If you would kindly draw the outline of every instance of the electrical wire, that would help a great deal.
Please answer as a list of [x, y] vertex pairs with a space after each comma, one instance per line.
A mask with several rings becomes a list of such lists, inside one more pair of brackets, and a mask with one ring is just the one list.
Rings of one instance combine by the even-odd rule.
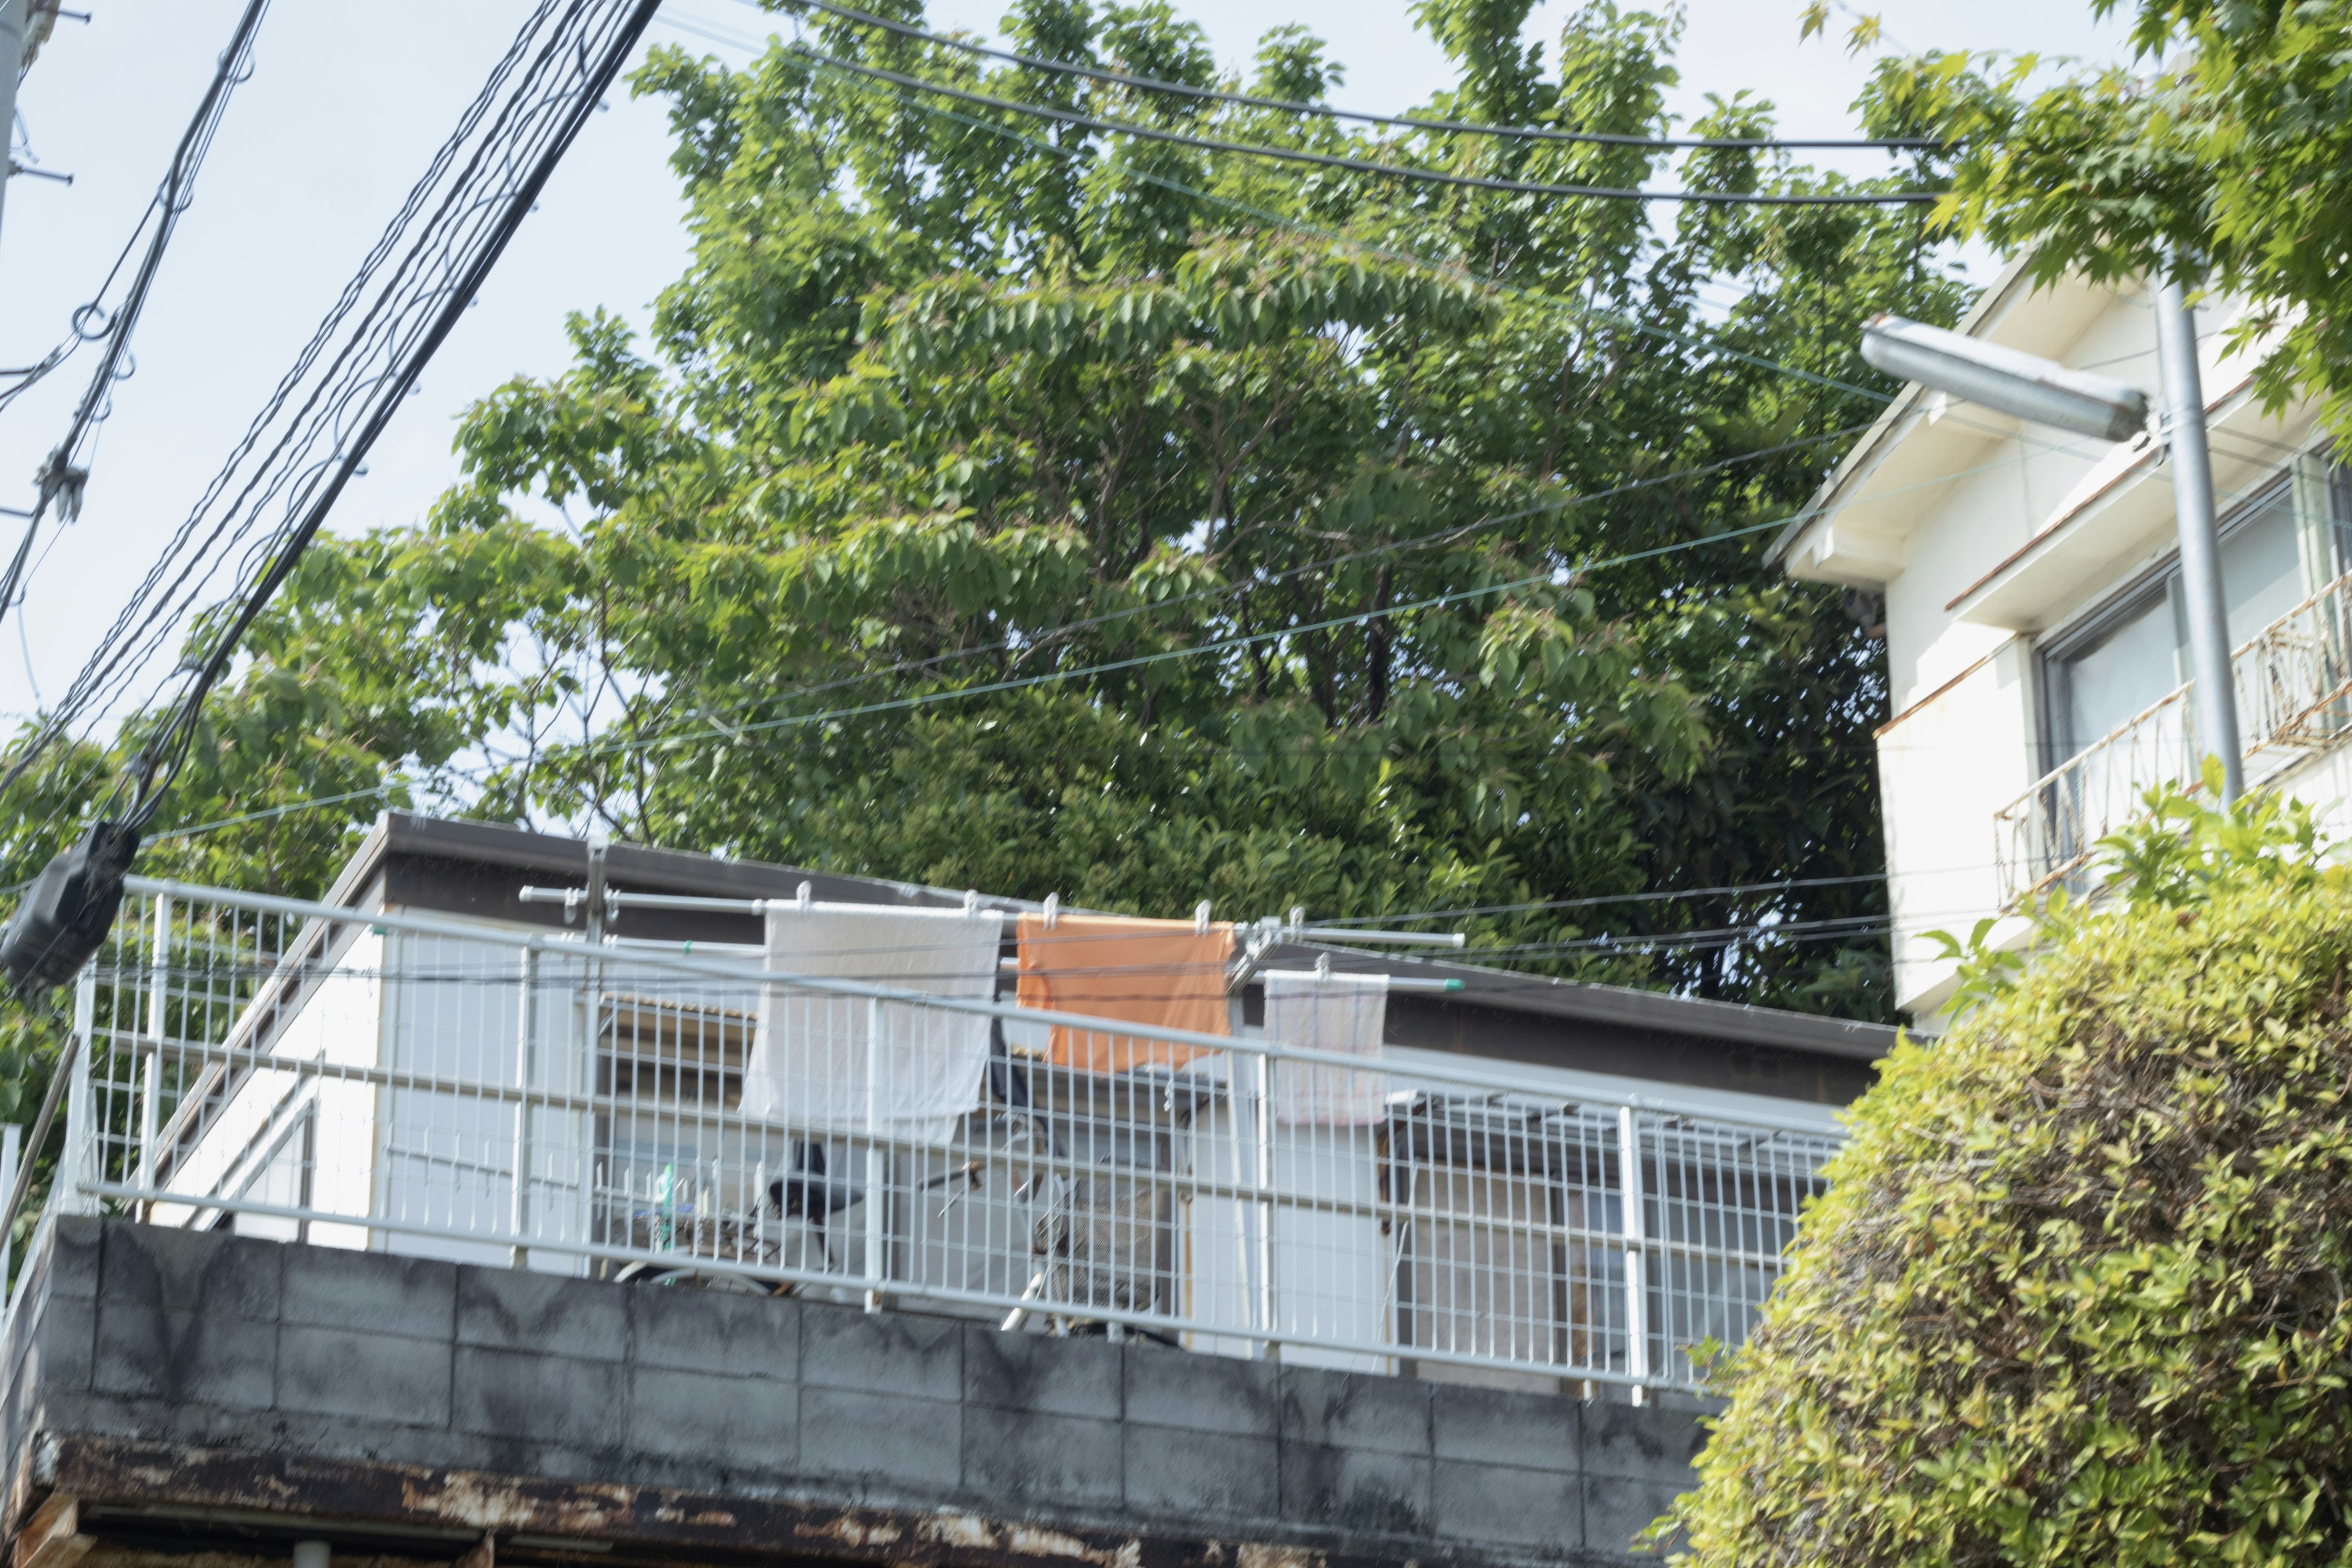
[[1816, 207], [1924, 205], [1941, 200], [1940, 192], [1803, 194], [1680, 190], [1665, 191], [1507, 179], [1376, 162], [1369, 159], [1196, 135], [965, 89], [926, 79], [839, 58], [795, 42], [786, 51], [835, 69], [913, 90], [1098, 133], [1121, 135], [1192, 149], [1456, 187], [1517, 195], [1717, 205]]
[[1726, 885], [1663, 892], [1640, 892], [1574, 899], [1485, 905], [1317, 921], [1316, 924], [1326, 927], [1391, 925], [1409, 921], [1497, 914], [1566, 910], [1711, 896], [1735, 896], [1758, 892], [1885, 882], [1888, 879], [1886, 872], [1834, 877], [1782, 879], [1772, 881]]
[[[616, 752], [631, 752], [717, 738], [733, 740], [745, 735], [926, 706], [967, 697], [1002, 693], [1095, 675], [1118, 672], [1207, 653], [1229, 651], [1319, 631], [1332, 630], [1390, 616], [1443, 606], [1496, 594], [1544, 585], [1556, 585], [1579, 574], [1654, 559], [1782, 528], [1817, 514], [1810, 506], [1781, 518], [1423, 599], [1349, 612], [1326, 619], [1161, 650], [1128, 658], [871, 703], [730, 725], [714, 722], [700, 731], [656, 731], [651, 737], [588, 742], [569, 754], [583, 758]], [[1937, 489], [1973, 473], [2000, 468], [2020, 459], [2011, 456], [1954, 473], [1946, 472], [1901, 489]], [[1050, 627], [1032, 641], [1055, 635]], [[1398, 548], [1391, 544], [1366, 553]]]
[[[79, 715], [122, 687], [234, 550], [246, 546], [235, 575], [249, 585], [207, 630], [205, 654], [172, 678], [186, 677], [163, 721], [150, 734], [115, 797], [131, 792], [131, 821], [144, 822], [184, 761], [203, 701], [267, 599], [283, 583], [427, 360], [476, 295], [555, 164], [598, 105], [657, 6], [656, 0], [541, 0], [416, 185], [63, 700], [0, 785], [15, 782]], [[280, 521], [259, 533], [265, 510], [281, 503]]]
[[[77, 452], [95, 424], [105, 418], [115, 382], [121, 376], [130, 342], [167, 248], [192, 198], [194, 182], [213, 141], [234, 88], [248, 79], [252, 44], [269, 0], [248, 0], [227, 47], [219, 56], [215, 72], [181, 138], [164, 180], [149, 210], [155, 220], [154, 232], [123, 301], [99, 334], [107, 342], [100, 362], [74, 413], [66, 434], [45, 460], [37, 477], [39, 492], [19, 544], [0, 583], [0, 617], [16, 605], [31, 551], [45, 514], [54, 501], [68, 522], [79, 516], [88, 469], [75, 466]], [[53, 350], [53, 357], [26, 374], [6, 395], [11, 398], [65, 357]], [[76, 312], [74, 326], [77, 342], [88, 335], [83, 316], [97, 308], [95, 302]], [[128, 244], [99, 291], [100, 300], [131, 248]]]
[[[1286, 113], [1450, 134], [1657, 150], [1808, 150], [1953, 151], [1949, 145], [1930, 138], [1852, 139], [1713, 138], [1663, 138], [1621, 133], [1567, 131], [1550, 127], [1510, 126], [1347, 110], [1326, 104], [1223, 90], [987, 47], [825, 0], [783, 0], [789, 8], [807, 7], [857, 24], [937, 47], [1018, 65], [1026, 68], [1148, 91]], [[772, 15], [759, 0], [738, 0], [742, 4]], [[687, 26], [681, 18], [670, 17], [671, 25]]]
[[[615, 5], [601, 37], [589, 27], [551, 38], [540, 58], [577, 63], [576, 80], [542, 95], [538, 114], [508, 112], [526, 128], [503, 155], [502, 187], [494, 195], [478, 195], [463, 180], [445, 198], [442, 211], [465, 213], [464, 198], [473, 196], [478, 210], [495, 214], [495, 220], [452, 252], [457, 263], [449, 280], [416, 295], [420, 310], [437, 298], [444, 303], [411, 342], [397, 346], [384, 374], [375, 384], [364, 421], [347, 442], [337, 429], [341, 463], [302, 517], [281, 530], [273, 558], [215, 643], [163, 729], [149, 740], [132, 771], [139, 786], [130, 820], [143, 825], [184, 763], [202, 704], [247, 631], [320, 529], [332, 505], [430, 359], [474, 299], [590, 114], [594, 112], [661, 1], [635, 0], [626, 10]], [[477, 151], [469, 174], [491, 162], [495, 142]]]
[[[480, 124], [508, 80], [521, 68], [536, 32], [549, 27], [555, 0], [542, 0], [378, 238], [355, 274], [154, 563], [69, 689], [43, 740], [60, 734], [84, 708], [108, 704], [119, 691], [128, 671], [135, 672], [194, 601], [225, 538], [231, 547], [253, 527], [253, 510], [286, 485], [290, 452], [298, 458], [314, 433], [299, 423], [335, 387], [335, 372], [365, 337], [364, 323], [305, 402], [301, 415], [279, 433], [240, 491], [217, 518], [212, 516], [304, 383]], [[213, 525], [199, 543], [196, 536], [209, 519]], [[23, 772], [22, 761], [5, 783]]]
[[[720, 710], [728, 713], [859, 685], [989, 654], [1013, 651], [1031, 652], [1048, 642], [1132, 618], [1215, 599], [1234, 597], [1300, 576], [1372, 558], [1454, 545], [1477, 532], [1512, 521], [1603, 501], [1704, 476], [1860, 433], [1871, 427], [1866, 422], [1676, 470], [1488, 516], [1429, 535], [1364, 547], [1239, 581], [1062, 624], [1024, 637], [967, 646], [919, 659], [902, 660], [884, 668], [745, 700]], [[720, 722], [716, 713], [705, 707], [693, 714], [713, 724]]]

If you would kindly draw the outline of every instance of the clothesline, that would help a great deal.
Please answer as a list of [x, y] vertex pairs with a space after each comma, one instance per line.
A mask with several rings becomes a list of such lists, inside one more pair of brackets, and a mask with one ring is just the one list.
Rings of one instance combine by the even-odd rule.
[[[769, 969], [740, 1091], [746, 1113], [816, 1129], [945, 1142], [982, 1100], [992, 1054], [1009, 1048], [998, 1021], [982, 1013], [892, 999], [842, 1010], [828, 994], [793, 984], [791, 977], [829, 978], [884, 952], [892, 985], [948, 999], [992, 997], [1000, 980], [1001, 918], [971, 900], [960, 911], [855, 906], [821, 909], [806, 898], [761, 901]], [[1019, 912], [1016, 998], [1023, 1008], [1101, 1020], [1100, 1026], [1053, 1021], [1039, 1056], [1045, 1067], [1108, 1077], [1147, 1067], [1179, 1069], [1238, 1032], [1229, 968], [1239, 928], [1202, 919], [1193, 923], [1086, 915], [1061, 916], [1062, 942], [1045, 943], [1046, 912]], [[1268, 1037], [1373, 1060], [1381, 1055], [1390, 979], [1385, 973], [1331, 973], [1328, 955], [1312, 970], [1265, 971]], [[1377, 1115], [1384, 1087], [1379, 1071], [1272, 1062], [1262, 1091], [1274, 1120], [1289, 1123], [1360, 1124]], [[1105, 963], [1098, 944], [1143, 936], [1151, 945], [1133, 951], [1158, 962]], [[958, 945], [955, 953], [931, 957], [916, 938], [936, 934]], [[864, 953], [824, 947], [826, 931], [856, 938]], [[1169, 984], [1139, 993], [1134, 980], [1146, 973]], [[1248, 963], [1265, 957], [1264, 946], [1253, 944]]]

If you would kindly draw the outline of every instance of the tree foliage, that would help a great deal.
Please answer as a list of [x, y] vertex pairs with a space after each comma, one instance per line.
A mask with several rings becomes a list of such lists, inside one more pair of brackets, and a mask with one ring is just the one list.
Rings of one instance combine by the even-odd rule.
[[[1529, 181], [1753, 190], [1852, 188], [1768, 153], [1710, 150], [1679, 166], [1645, 146], [1348, 131], [1331, 121], [1074, 79], [825, 19], [742, 68], [659, 49], [636, 87], [668, 97], [697, 251], [643, 342], [604, 313], [575, 318], [573, 368], [486, 396], [457, 432], [466, 479], [419, 524], [320, 544], [261, 629], [245, 684], [208, 732], [176, 820], [199, 824], [378, 784], [499, 819], [601, 824], [637, 839], [1118, 909], [1360, 917], [1784, 880], [1793, 889], [1574, 909], [1503, 909], [1465, 921], [1500, 963], [1874, 1016], [1886, 1007], [1870, 731], [1885, 705], [1878, 649], [1825, 593], [1766, 573], [1759, 549], [1878, 405], [1853, 350], [1859, 320], [1882, 308], [1949, 320], [1961, 290], [1908, 210], [1687, 208], [1669, 226], [1641, 202], [1540, 199], [1212, 154], [926, 95], [856, 74], [857, 64], [1138, 124]], [[1415, 13], [1455, 65], [1436, 115], [1632, 135], [1664, 132], [1676, 20], [1599, 3], [1572, 13], [1553, 46], [1521, 41], [1528, 0], [1425, 0]], [[1341, 68], [1298, 28], [1269, 32], [1246, 79], [1220, 76], [1199, 30], [1163, 5], [1022, 0], [1004, 24], [1019, 48], [1056, 59], [1312, 101]], [[310, 891], [375, 802], [205, 837], [212, 876]], [[10, 863], [35, 867], [75, 818], [30, 814]], [[1720, 101], [1701, 130], [1768, 133], [1769, 104]], [[1654, 947], [1646, 939], [1784, 921], [1783, 935]]]
[[2149, 819], [2114, 840], [2109, 903], [2054, 910], [2022, 975], [1982, 964], [1973, 1011], [1939, 1040], [1902, 1044], [1852, 1114], [1852, 1140], [1832, 1165], [1830, 1192], [1808, 1214], [1761, 1326], [1726, 1370], [1730, 1403], [1698, 1465], [1700, 1484], [1660, 1531], [1691, 1564], [2315, 1563], [2352, 1555], [2352, 871], [2326, 863], [2308, 810], [2261, 796], [2226, 812], [2173, 790], [2151, 798]]
[[[2139, 0], [2132, 33], [2137, 61], [2033, 88], [2045, 63], [2032, 55], [1991, 58], [1937, 53], [1883, 65], [1874, 85], [1872, 117], [1878, 128], [1944, 135], [1963, 145], [1939, 218], [2021, 254], [2045, 279], [2074, 268], [2103, 283], [2168, 273], [2251, 303], [2231, 332], [2261, 360], [2260, 388], [2274, 408], [2293, 396], [2317, 396], [2336, 432], [2352, 436], [2352, 12], [2336, 0]], [[2095, 0], [2101, 15], [2119, 9], [2118, 0]]]

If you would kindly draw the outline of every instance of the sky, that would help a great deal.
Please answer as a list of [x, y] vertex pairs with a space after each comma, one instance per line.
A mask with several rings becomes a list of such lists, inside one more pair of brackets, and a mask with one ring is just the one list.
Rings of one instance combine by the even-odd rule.
[[[274, 0], [132, 344], [135, 373], [117, 385], [79, 521], [44, 535], [21, 612], [0, 627], [0, 715], [21, 716], [60, 692], [308, 336], [528, 11], [526, 0]], [[416, 521], [459, 473], [451, 438], [466, 407], [514, 377], [558, 374], [569, 363], [566, 314], [603, 307], [644, 328], [658, 292], [686, 268], [688, 248], [663, 103], [616, 90], [583, 132], [490, 279], [339, 504], [330, 526], [343, 534]], [[20, 86], [17, 158], [74, 180], [13, 179], [0, 222], [0, 365], [29, 364], [63, 336], [149, 203], [244, 0], [88, 0], [89, 23], [64, 20]], [[1834, 40], [1799, 41], [1801, 0], [1688, 0], [1676, 110], [1687, 118], [1742, 89], [1777, 103], [1784, 135], [1854, 134], [1851, 106], [1870, 68]], [[1268, 27], [1298, 22], [1327, 40], [1348, 73], [1333, 100], [1347, 108], [1395, 111], [1420, 103], [1446, 79], [1443, 55], [1412, 26], [1405, 0], [1175, 0], [1176, 9], [1202, 25], [1222, 63], [1243, 67]], [[1895, 0], [1879, 11], [1889, 47], [2028, 50], [2105, 61], [2124, 56], [2122, 22], [2094, 20], [2086, 0]], [[0, 414], [0, 507], [30, 507], [35, 470], [62, 433], [94, 356], [86, 350]], [[777, 26], [747, 0], [670, 0], [647, 38], [740, 61], [749, 54], [708, 36], [761, 37]], [[930, 22], [996, 38], [1004, 0], [931, 0]], [[1530, 31], [1554, 33], [1567, 12], [1558, 4], [1538, 6]], [[12, 551], [19, 521], [0, 515], [0, 537]]]

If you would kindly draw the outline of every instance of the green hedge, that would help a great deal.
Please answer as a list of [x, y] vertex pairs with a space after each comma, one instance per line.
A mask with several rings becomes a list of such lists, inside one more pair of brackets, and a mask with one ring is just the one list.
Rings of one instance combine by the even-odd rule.
[[1696, 1568], [1779, 1564], [2305, 1563], [2352, 1562], [2352, 876], [2322, 868], [2306, 813], [2263, 804], [2221, 817], [2174, 795], [2153, 825], [2117, 843], [2119, 896], [2104, 913], [2061, 910], [2021, 978], [1977, 963], [1975, 1009], [1940, 1040], [1903, 1044], [1856, 1110], [1829, 1194], [1809, 1215], [1762, 1327], [1726, 1370], [1731, 1402], [1659, 1542]]

